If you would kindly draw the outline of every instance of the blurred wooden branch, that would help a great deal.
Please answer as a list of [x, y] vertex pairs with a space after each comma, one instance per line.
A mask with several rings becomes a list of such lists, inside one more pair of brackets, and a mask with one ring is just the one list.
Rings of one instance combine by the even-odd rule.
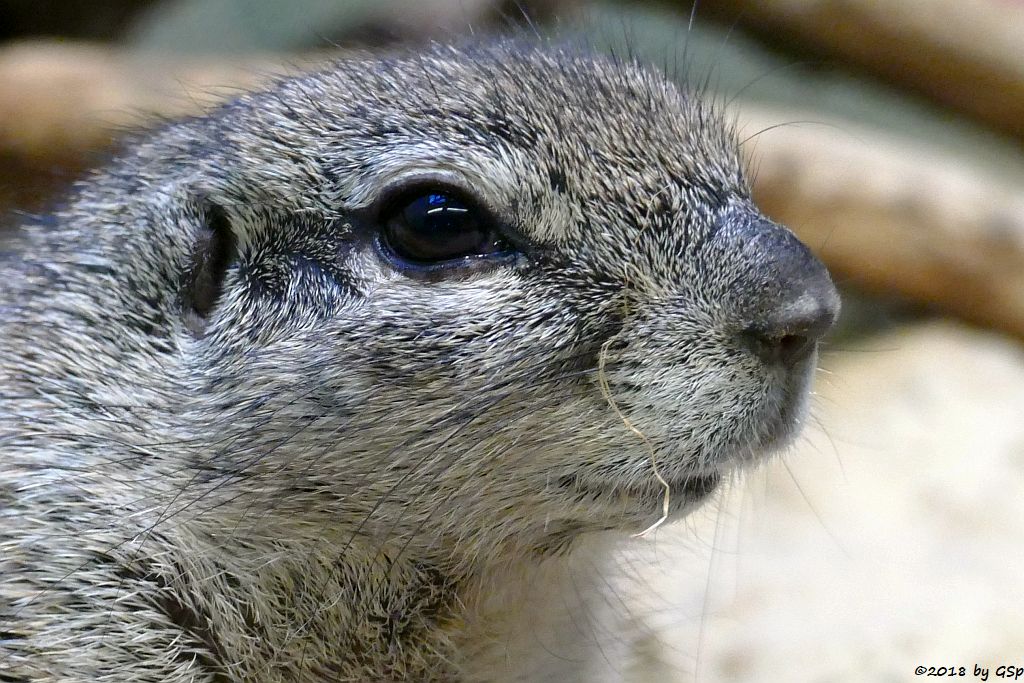
[[[939, 307], [970, 321], [1004, 330], [1024, 339], [1024, 191], [988, 173], [964, 165], [961, 160], [875, 130], [858, 129], [850, 123], [821, 122], [777, 126], [753, 139], [749, 145], [756, 171], [755, 196], [766, 213], [789, 226], [826, 261], [840, 282], [848, 281], [879, 294], [894, 294]], [[772, 112], [749, 109], [742, 118], [745, 136], [783, 122], [806, 119], [806, 112]]]
[[1024, 139], [1024, 3], [992, 0], [902, 0], [893, 3], [874, 0], [717, 0], [699, 8], [731, 24], [736, 20], [751, 32], [776, 41], [781, 38], [864, 67], [907, 89], [918, 91], [1020, 139]]
[[[786, 125], [758, 135], [749, 143], [757, 168], [755, 193], [768, 214], [790, 226], [826, 260], [841, 281], [851, 281], [876, 292], [894, 293], [942, 307], [966, 319], [999, 328], [1024, 339], [1024, 192], [978, 170], [964, 167], [956, 158], [870, 130], [858, 130], [847, 123]], [[284, 70], [267, 57], [235, 62], [160, 61], [93, 47], [45, 44], [24, 44], [0, 50], [0, 150], [10, 157], [47, 162], [81, 158], [112, 143], [112, 129], [144, 125], [157, 117], [192, 115], [241, 88], [251, 87]], [[742, 116], [744, 136], [781, 122], [805, 119], [807, 114], [748, 110]], [[315, 65], [322, 55], [303, 63]]]
[[93, 151], [111, 146], [119, 132], [152, 124], [154, 118], [191, 115], [239, 90], [252, 87], [284, 71], [278, 62], [256, 58], [244, 60], [187, 60], [127, 53], [85, 43], [27, 42], [0, 48], [0, 152], [31, 163], [74, 162]]

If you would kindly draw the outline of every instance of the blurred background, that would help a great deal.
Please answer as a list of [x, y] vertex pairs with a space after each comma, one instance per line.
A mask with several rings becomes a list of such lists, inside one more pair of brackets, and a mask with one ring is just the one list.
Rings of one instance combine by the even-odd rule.
[[655, 637], [637, 680], [722, 681], [904, 681], [917, 679], [916, 667], [966, 667], [967, 674], [1024, 664], [1024, 223], [1024, 3], [1019, 0], [738, 0], [619, 2], [591, 0], [0, 0], [0, 242], [23, 215], [52, 207], [76, 176], [107, 158], [120, 135], [165, 118], [199, 112], [234, 92], [354, 49], [384, 49], [477, 36], [523, 32], [566, 37], [602, 50], [629, 51], [662, 67], [677, 81], [702, 86], [735, 117], [750, 165], [756, 199], [768, 214], [792, 228], [828, 263], [844, 293], [844, 319], [826, 346], [806, 435], [791, 451], [732, 484], [713, 506], [639, 544], [628, 564], [635, 575], [620, 588]]

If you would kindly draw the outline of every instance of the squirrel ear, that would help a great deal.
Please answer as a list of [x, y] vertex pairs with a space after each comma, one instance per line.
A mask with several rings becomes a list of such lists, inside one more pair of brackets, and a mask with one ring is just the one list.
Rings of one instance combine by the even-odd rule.
[[232, 229], [231, 220], [222, 207], [207, 202], [200, 206], [199, 223], [193, 242], [182, 290], [183, 309], [186, 327], [197, 337], [203, 336], [208, 318], [221, 295], [226, 275], [230, 266], [237, 261], [238, 251], [237, 239]]

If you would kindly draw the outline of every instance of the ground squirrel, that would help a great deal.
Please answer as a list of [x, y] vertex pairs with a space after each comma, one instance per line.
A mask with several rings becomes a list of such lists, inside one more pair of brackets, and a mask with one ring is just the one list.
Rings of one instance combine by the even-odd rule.
[[[708, 496], [723, 476], [786, 445], [800, 426], [819, 339], [838, 314], [838, 297], [825, 269], [791, 233], [762, 216], [751, 203], [737, 144], [719, 109], [640, 64], [565, 47], [513, 41], [341, 62], [132, 140], [117, 160], [81, 181], [69, 203], [47, 220], [28, 221], [0, 266], [0, 681], [162, 681], [543, 680], [586, 668], [559, 650], [577, 647], [523, 634], [534, 618], [516, 601], [549, 590], [549, 578], [583, 548], [591, 559], [659, 518], [667, 486], [670, 515], [677, 517]], [[552, 631], [600, 587], [598, 580], [577, 599], [545, 606]]]

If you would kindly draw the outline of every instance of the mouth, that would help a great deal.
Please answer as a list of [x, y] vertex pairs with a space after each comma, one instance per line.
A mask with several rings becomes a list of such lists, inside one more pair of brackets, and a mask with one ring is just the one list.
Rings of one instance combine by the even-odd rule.
[[[626, 504], [646, 505], [649, 501], [657, 502], [663, 498], [665, 491], [663, 484], [652, 474], [649, 482], [625, 484], [590, 480], [584, 480], [575, 475], [564, 476], [559, 482], [559, 487], [572, 491], [579, 498]], [[669, 487], [670, 510], [675, 513], [684, 508], [690, 508], [706, 500], [716, 491], [723, 477], [722, 473], [715, 473], [697, 475], [666, 480]]]

